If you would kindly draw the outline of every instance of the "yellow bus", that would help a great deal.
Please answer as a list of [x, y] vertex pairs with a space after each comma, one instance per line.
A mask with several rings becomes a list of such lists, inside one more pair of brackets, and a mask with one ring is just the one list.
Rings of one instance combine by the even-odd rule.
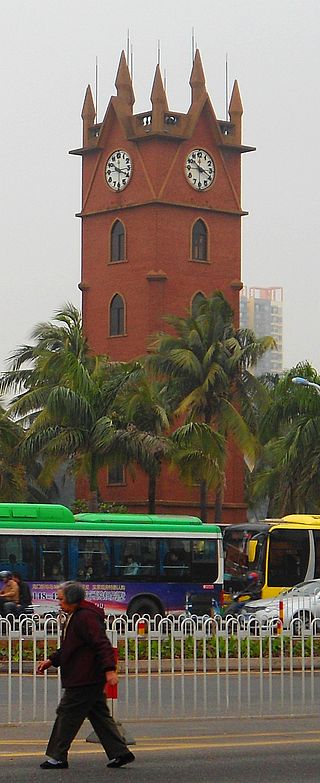
[[320, 577], [320, 515], [308, 515], [292, 514], [279, 519], [267, 519], [261, 522], [230, 525], [224, 531], [225, 583], [224, 590], [227, 596], [245, 588], [247, 575], [255, 571], [259, 576], [259, 592], [255, 592], [255, 597], [269, 598], [277, 595], [283, 590], [301, 582]]

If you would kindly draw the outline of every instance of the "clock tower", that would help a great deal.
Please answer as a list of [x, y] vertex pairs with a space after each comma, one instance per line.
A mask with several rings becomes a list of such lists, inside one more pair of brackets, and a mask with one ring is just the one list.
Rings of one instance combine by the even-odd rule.
[[[157, 66], [151, 93], [151, 109], [138, 114], [133, 114], [134, 96], [132, 81], [123, 51], [115, 82], [117, 94], [110, 99], [103, 121], [96, 124], [96, 112], [91, 90], [88, 85], [82, 110], [83, 128], [83, 145], [71, 153], [82, 156], [82, 252], [81, 283], [84, 328], [93, 351], [123, 362], [146, 353], [151, 334], [164, 329], [163, 316], [170, 314], [184, 316], [202, 295], [208, 296], [216, 289], [222, 290], [233, 308], [237, 324], [241, 284], [241, 217], [246, 214], [241, 208], [241, 154], [254, 148], [242, 145], [242, 106], [238, 84], [234, 83], [227, 120], [218, 120], [207, 92], [200, 54], [197, 49], [190, 78], [191, 104], [187, 113], [179, 113], [169, 109], [159, 67]], [[114, 482], [110, 475], [103, 478], [100, 489], [104, 498], [125, 503], [130, 510], [147, 510], [147, 483], [144, 476], [138, 476], [134, 482], [122, 472]], [[157, 496], [157, 512], [199, 513], [198, 488], [186, 488], [163, 474], [159, 481]], [[242, 521], [246, 513], [243, 500], [242, 457], [233, 450], [229, 460], [223, 516], [225, 521]]]

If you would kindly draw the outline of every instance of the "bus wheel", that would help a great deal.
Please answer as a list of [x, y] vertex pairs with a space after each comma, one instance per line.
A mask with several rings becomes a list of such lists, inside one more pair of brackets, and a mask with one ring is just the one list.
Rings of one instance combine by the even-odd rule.
[[133, 600], [128, 609], [127, 615], [131, 618], [135, 614], [141, 615], [148, 614], [152, 618], [159, 614], [164, 615], [163, 609], [154, 599], [147, 597], [141, 597]]

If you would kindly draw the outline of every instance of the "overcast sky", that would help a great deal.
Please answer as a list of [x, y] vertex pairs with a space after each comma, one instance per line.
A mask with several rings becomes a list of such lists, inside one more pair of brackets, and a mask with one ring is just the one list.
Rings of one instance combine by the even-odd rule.
[[207, 88], [219, 119], [225, 117], [225, 57], [228, 52], [230, 88], [237, 77], [244, 106], [244, 143], [258, 147], [256, 152], [243, 157], [243, 208], [251, 213], [243, 221], [243, 281], [250, 286], [284, 286], [284, 360], [287, 367], [307, 358], [320, 370], [320, 349], [318, 333], [320, 242], [319, 211], [320, 166], [319, 161], [320, 118], [319, 98], [320, 0], [158, 0], [9, 0], [0, 0], [0, 50], [1, 74], [0, 124], [1, 262], [2, 272], [0, 368], [13, 350], [27, 341], [35, 323], [49, 319], [68, 299], [79, 306], [80, 252], [80, 220], [73, 215], [80, 209], [80, 158], [68, 156], [68, 150], [81, 146], [81, 111], [86, 84], [94, 84], [96, 55], [99, 63], [98, 120], [102, 119], [110, 94], [115, 94], [114, 81], [121, 49], [125, 48], [128, 27], [134, 50], [135, 113], [150, 108], [149, 99], [157, 58], [157, 40], [161, 39], [161, 65], [166, 70], [169, 107], [176, 111], [187, 111], [190, 103], [191, 33], [193, 26], [207, 79]]

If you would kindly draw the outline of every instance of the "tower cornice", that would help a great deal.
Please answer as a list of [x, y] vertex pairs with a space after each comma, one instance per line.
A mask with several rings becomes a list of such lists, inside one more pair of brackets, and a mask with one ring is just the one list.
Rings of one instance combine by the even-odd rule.
[[201, 212], [221, 214], [238, 217], [248, 215], [248, 212], [240, 209], [236, 209], [219, 208], [206, 205], [200, 205], [190, 204], [185, 202], [164, 200], [165, 199], [149, 199], [144, 201], [140, 201], [136, 203], [130, 203], [119, 205], [112, 205], [100, 209], [84, 211], [75, 214], [76, 217], [85, 218], [115, 212], [115, 213], [148, 206], [173, 207], [181, 208], [201, 213]]

